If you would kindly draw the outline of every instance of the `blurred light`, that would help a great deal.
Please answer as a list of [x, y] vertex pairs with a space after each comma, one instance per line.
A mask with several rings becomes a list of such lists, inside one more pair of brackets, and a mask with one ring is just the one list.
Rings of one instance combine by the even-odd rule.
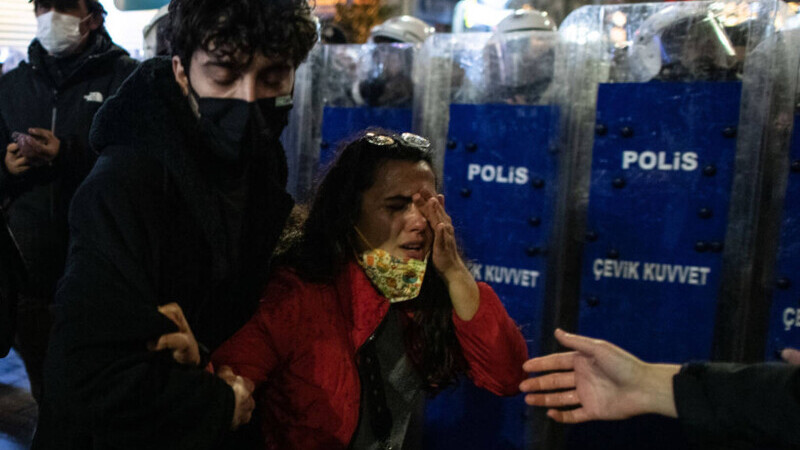
[[148, 24], [158, 10], [135, 10], [123, 11], [117, 8], [113, 0], [99, 0], [108, 13], [105, 22], [105, 26], [114, 42], [129, 52], [131, 56], [138, 59], [143, 56], [143, 29]]
[[621, 44], [627, 41], [627, 33], [625, 29], [619, 26], [617, 26], [612, 28], [609, 32], [609, 37], [611, 41], [615, 44]]
[[597, 41], [601, 38], [601, 33], [586, 26], [575, 26], [562, 30], [565, 41], [580, 44], [584, 44], [588, 42]]
[[612, 14], [611, 19], [612, 23], [617, 27], [623, 27], [627, 22], [627, 16], [624, 12], [620, 11], [616, 11], [616, 12]]

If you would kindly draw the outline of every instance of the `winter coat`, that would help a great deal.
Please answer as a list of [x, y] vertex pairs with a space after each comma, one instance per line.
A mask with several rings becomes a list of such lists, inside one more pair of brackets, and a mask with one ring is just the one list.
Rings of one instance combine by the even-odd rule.
[[674, 398], [679, 420], [694, 448], [742, 448], [746, 447], [800, 449], [800, 367], [783, 363], [741, 364], [723, 363], [690, 363], [683, 366], [680, 372], [673, 377]]
[[[389, 310], [389, 302], [372, 285], [360, 267], [352, 261], [332, 284], [317, 284], [305, 282], [291, 272], [282, 271], [271, 281], [256, 313], [251, 320], [211, 357], [215, 366], [228, 365], [237, 374], [252, 380], [264, 390], [257, 399], [263, 420], [262, 425], [267, 449], [343, 449], [348, 447], [358, 424], [361, 389], [357, 364], [357, 352], [378, 327]], [[514, 395], [519, 393], [519, 383], [527, 377], [521, 366], [527, 358], [527, 348], [522, 335], [491, 288], [486, 283], [479, 283], [480, 307], [470, 321], [461, 320], [454, 312], [452, 317], [457, 337], [469, 366], [468, 373], [475, 384], [498, 395]]]
[[[113, 95], [138, 64], [121, 48], [114, 45], [107, 33], [102, 29], [93, 33], [87, 48], [79, 55], [58, 59], [48, 54], [36, 39], [29, 46], [29, 63], [23, 62], [15, 69], [0, 78], [0, 204], [8, 203], [6, 210], [9, 226], [18, 243], [28, 268], [29, 282], [24, 287], [21, 294], [51, 302], [58, 280], [63, 272], [68, 240], [67, 216], [69, 203], [77, 187], [88, 174], [98, 157], [88, 145], [89, 131], [95, 114], [104, 102]], [[52, 166], [33, 168], [18, 176], [11, 176], [4, 163], [7, 145], [12, 142], [12, 132], [26, 132], [33, 127], [50, 129], [61, 142], [59, 153]]]
[[[169, 59], [152, 59], [143, 63], [98, 113], [91, 133], [92, 146], [102, 153], [92, 171], [76, 193], [70, 209], [70, 248], [65, 271], [56, 295], [55, 320], [45, 368], [44, 400], [33, 449], [206, 449], [221, 445], [233, 419], [234, 394], [225, 381], [199, 368], [177, 365], [169, 351], [152, 352], [146, 346], [162, 335], [178, 331], [175, 325], [158, 311], [156, 306], [177, 301], [199, 343], [212, 350], [239, 329], [254, 312], [268, 273], [271, 255], [294, 201], [285, 191], [286, 161], [279, 143], [264, 151], [250, 166], [241, 240], [233, 243], [224, 229], [220, 194], [215, 189], [221, 169], [211, 150], [205, 147], [202, 131], [174, 77]], [[239, 254], [241, 259], [233, 262], [231, 254]]]

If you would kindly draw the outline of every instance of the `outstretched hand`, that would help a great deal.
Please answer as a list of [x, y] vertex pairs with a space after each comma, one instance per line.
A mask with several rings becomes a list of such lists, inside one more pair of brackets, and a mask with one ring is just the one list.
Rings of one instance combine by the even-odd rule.
[[800, 365], [800, 350], [792, 348], [786, 348], [781, 351], [781, 358], [786, 362], [793, 365]]
[[[557, 328], [555, 336], [562, 345], [576, 351], [554, 354], [529, 360], [522, 367], [527, 372], [555, 372], [537, 376], [524, 381], [520, 385], [520, 391], [527, 393], [525, 400], [529, 405], [548, 407], [548, 416], [557, 421], [567, 423], [576, 423], [594, 420], [616, 420], [647, 413], [657, 413], [673, 417], [677, 417], [672, 392], [672, 377], [680, 368], [676, 365], [652, 364], [644, 363], [633, 355], [608, 342], [568, 333]], [[575, 407], [570, 410], [555, 409], [562, 407]]]

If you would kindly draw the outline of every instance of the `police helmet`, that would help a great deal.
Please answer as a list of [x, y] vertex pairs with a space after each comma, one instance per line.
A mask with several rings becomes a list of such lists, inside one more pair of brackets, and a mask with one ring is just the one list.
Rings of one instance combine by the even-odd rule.
[[158, 9], [156, 13], [149, 23], [144, 27], [143, 31], [144, 45], [143, 52], [146, 59], [159, 55], [163, 55], [169, 53], [166, 39], [163, 35], [163, 27], [167, 20], [169, 3]]
[[434, 33], [435, 29], [425, 22], [412, 16], [404, 15], [388, 19], [382, 23], [373, 27], [370, 34], [369, 42], [374, 43], [402, 43], [421, 44], [430, 36]]
[[735, 46], [720, 14], [703, 3], [699, 4], [686, 3], [667, 7], [645, 20], [635, 33], [631, 44], [628, 48], [629, 56], [630, 78], [634, 81], [641, 82], [653, 80], [672, 81], [723, 81], [736, 79], [740, 63]]
[[499, 23], [493, 36], [488, 40], [484, 55], [488, 72], [483, 76], [488, 84], [489, 102], [501, 101], [506, 103], [529, 104], [540, 103], [553, 80], [553, 75], [557, 37], [555, 24], [545, 13], [534, 10], [518, 10]]
[[496, 32], [501, 33], [508, 33], [522, 31], [556, 31], [557, 27], [554, 21], [549, 17], [547, 13], [533, 9], [518, 9], [499, 22], [496, 27]]

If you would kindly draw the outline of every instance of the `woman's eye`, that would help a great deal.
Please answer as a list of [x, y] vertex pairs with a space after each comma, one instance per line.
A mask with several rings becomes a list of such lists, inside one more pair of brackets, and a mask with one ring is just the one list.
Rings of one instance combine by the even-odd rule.
[[401, 211], [406, 208], [406, 204], [390, 204], [386, 206], [388, 207], [387, 208], [392, 211]]

